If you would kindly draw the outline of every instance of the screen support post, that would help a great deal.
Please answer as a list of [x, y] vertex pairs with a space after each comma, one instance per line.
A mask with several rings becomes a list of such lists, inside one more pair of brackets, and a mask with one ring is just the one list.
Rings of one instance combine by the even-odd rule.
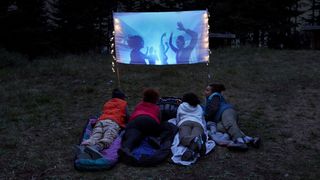
[[119, 66], [118, 62], [116, 60], [116, 68], [117, 82], [117, 86], [120, 90], [121, 89], [120, 80]]
[[[210, 65], [210, 61], [209, 59], [206, 63], [207, 73], [207, 86], [209, 84], [213, 77], [212, 75], [212, 78], [210, 72], [211, 74], [210, 69], [209, 63]], [[209, 54], [211, 54], [211, 50], [209, 48]]]

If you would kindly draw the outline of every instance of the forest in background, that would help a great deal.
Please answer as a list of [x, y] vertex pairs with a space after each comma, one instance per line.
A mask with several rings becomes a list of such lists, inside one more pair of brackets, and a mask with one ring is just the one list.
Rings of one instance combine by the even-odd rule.
[[308, 49], [310, 39], [301, 30], [301, 26], [306, 24], [311, 25], [320, 25], [319, 11], [320, 7], [320, 0], [245, 0], [241, 1], [233, 0], [204, 0], [200, 1], [190, 0], [142, 0], [138, 1], [122, 0], [92, 0], [91, 2], [80, 0], [3, 0], [0, 3], [0, 48], [4, 48], [10, 51], [14, 51], [29, 55], [30, 60], [39, 55], [53, 55], [59, 53], [80, 53], [90, 51], [101, 52], [101, 49], [109, 49], [110, 44], [109, 39], [112, 35], [113, 27], [112, 12], [152, 12], [169, 11], [200, 10], [207, 9], [211, 15], [209, 20], [210, 28], [210, 33], [234, 33], [239, 40], [241, 45], [249, 45], [255, 47], [263, 47], [283, 49]]

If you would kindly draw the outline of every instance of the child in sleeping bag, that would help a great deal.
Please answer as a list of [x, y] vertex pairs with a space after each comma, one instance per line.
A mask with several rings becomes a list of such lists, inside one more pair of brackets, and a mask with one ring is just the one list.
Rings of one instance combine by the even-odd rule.
[[122, 141], [121, 147], [119, 151], [121, 157], [124, 154], [129, 154], [136, 147], [140, 145], [143, 139], [147, 136], [152, 136], [156, 137], [159, 136], [161, 130], [160, 125], [160, 121], [161, 117], [160, 107], [156, 104], [159, 99], [159, 92], [152, 88], [144, 89], [143, 96], [143, 100], [137, 104], [133, 112], [125, 129], [125, 132], [123, 136]]
[[206, 128], [206, 123], [204, 119], [202, 107], [200, 105], [200, 101], [196, 94], [192, 93], [187, 93], [183, 95], [182, 102], [179, 106], [177, 112], [176, 123], [179, 128], [179, 136], [180, 144], [188, 148], [187, 149], [182, 156], [180, 160], [187, 161], [193, 161], [199, 152], [201, 156], [204, 156], [206, 152], [206, 147], [205, 143], [206, 139], [204, 132]]
[[114, 89], [112, 92], [112, 98], [105, 103], [103, 109], [103, 113], [98, 119], [94, 127], [91, 135], [89, 139], [83, 141], [79, 148], [81, 152], [78, 157], [80, 158], [97, 159], [104, 157], [100, 152], [102, 150], [109, 147], [117, 137], [121, 128], [125, 128], [128, 116], [128, 110], [127, 103], [125, 100], [125, 95], [122, 91], [118, 89]]

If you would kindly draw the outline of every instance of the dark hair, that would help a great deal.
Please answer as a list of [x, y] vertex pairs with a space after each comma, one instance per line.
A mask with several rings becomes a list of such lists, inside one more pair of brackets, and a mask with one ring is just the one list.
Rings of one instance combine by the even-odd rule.
[[200, 101], [197, 95], [193, 93], [187, 93], [183, 95], [182, 101], [185, 102], [186, 102], [192, 106], [196, 107], [199, 103], [200, 105]]
[[222, 84], [213, 83], [209, 85], [211, 88], [212, 93], [217, 92], [221, 93], [221, 92], [226, 90], [224, 85]]
[[146, 102], [152, 103], [156, 104], [159, 99], [159, 92], [157, 90], [150, 88], [148, 88], [144, 90], [143, 93], [143, 101]]
[[113, 88], [112, 94], [112, 98], [116, 98], [125, 99], [126, 97], [126, 96], [120, 89], [116, 88], [114, 90]]
[[139, 48], [140, 47], [142, 42], [144, 42], [143, 38], [142, 37], [138, 35], [133, 35], [135, 36], [130, 36], [127, 41], [128, 45], [131, 49]]

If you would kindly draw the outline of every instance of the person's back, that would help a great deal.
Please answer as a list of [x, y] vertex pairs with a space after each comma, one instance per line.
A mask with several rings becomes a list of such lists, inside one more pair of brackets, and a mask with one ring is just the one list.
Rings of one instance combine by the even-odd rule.
[[179, 128], [179, 136], [180, 144], [188, 148], [182, 155], [181, 160], [186, 161], [192, 161], [196, 156], [198, 152], [203, 156], [206, 151], [205, 142], [206, 136], [203, 134], [206, 129], [206, 124], [203, 117], [203, 111], [200, 105], [200, 101], [196, 94], [192, 93], [187, 93], [183, 95], [182, 102], [183, 102], [178, 108], [176, 121]]
[[104, 156], [99, 152], [104, 149], [109, 147], [113, 142], [119, 134], [120, 130], [125, 127], [126, 120], [128, 116], [127, 109], [127, 103], [125, 100], [125, 95], [122, 91], [118, 89], [114, 89], [112, 92], [112, 98], [105, 103], [104, 106], [102, 115], [98, 119], [94, 127], [89, 139], [86, 140], [81, 143], [80, 149], [84, 149], [82, 150], [82, 154], [88, 154], [87, 156], [93, 159], [98, 159]]
[[195, 106], [193, 106], [186, 102], [184, 102], [180, 104], [177, 111], [177, 116], [178, 126], [183, 123], [183, 122], [187, 120], [200, 123], [201, 124], [202, 124], [203, 118], [203, 111], [200, 105], [198, 104]]
[[99, 118], [99, 120], [109, 119], [115, 121], [117, 124], [123, 128], [125, 127], [127, 116], [127, 103], [124, 99], [118, 98], [112, 98], [109, 100], [104, 104], [103, 111], [102, 115]]
[[160, 107], [157, 105], [156, 104], [142, 101], [143, 102], [138, 103], [130, 117], [129, 122], [132, 120], [133, 120], [139, 116], [149, 116], [154, 119], [154, 120], [160, 124], [159, 114], [160, 112]]
[[149, 136], [158, 136], [161, 130], [160, 125], [160, 107], [156, 104], [159, 99], [159, 92], [154, 89], [149, 88], [144, 90], [143, 95], [143, 101], [139, 103], [135, 108], [129, 120], [129, 122], [125, 130], [122, 141], [122, 146], [119, 152], [122, 153], [127, 153], [131, 151], [135, 147], [139, 145], [144, 137]]
[[205, 109], [205, 115], [206, 121], [212, 121], [216, 123], [220, 121], [222, 113], [227, 109], [234, 108], [233, 105], [229, 104], [225, 99], [221, 93], [222, 92], [215, 92], [210, 95], [210, 96], [206, 98], [207, 104], [210, 104], [210, 106], [206, 106]]

